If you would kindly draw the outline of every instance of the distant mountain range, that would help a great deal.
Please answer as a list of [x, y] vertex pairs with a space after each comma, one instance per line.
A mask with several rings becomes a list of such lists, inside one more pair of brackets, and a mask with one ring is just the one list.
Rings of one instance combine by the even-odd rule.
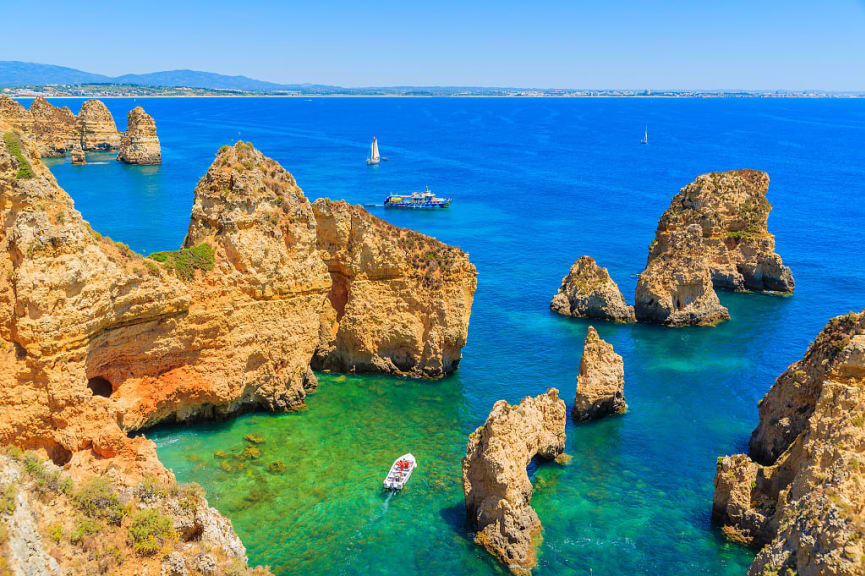
[[214, 90], [232, 90], [270, 92], [324, 89], [339, 87], [307, 84], [287, 85], [253, 79], [245, 76], [234, 76], [190, 70], [174, 70], [142, 74], [128, 74], [112, 77], [61, 66], [15, 61], [0, 61], [0, 87], [39, 86], [58, 84], [66, 85], [95, 84], [112, 84], [200, 88]]

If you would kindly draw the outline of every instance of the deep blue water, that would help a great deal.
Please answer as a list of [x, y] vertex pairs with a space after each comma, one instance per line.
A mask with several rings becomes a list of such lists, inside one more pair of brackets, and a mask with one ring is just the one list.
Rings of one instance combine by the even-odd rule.
[[[657, 222], [673, 195], [701, 172], [753, 167], [771, 174], [769, 230], [777, 236], [777, 250], [796, 277], [796, 295], [720, 294], [733, 319], [719, 327], [674, 329], [595, 324], [625, 359], [627, 415], [593, 424], [567, 426], [570, 466], [539, 468], [533, 502], [545, 527], [538, 574], [664, 574], [743, 574], [754, 553], [725, 541], [709, 523], [716, 456], [742, 451], [757, 420], [756, 404], [785, 366], [798, 359], [829, 317], [865, 306], [865, 227], [865, 100], [735, 99], [415, 99], [407, 98], [201, 99], [106, 100], [122, 130], [127, 110], [140, 103], [155, 118], [163, 148], [163, 166], [135, 167], [114, 162], [111, 155], [92, 155], [87, 167], [51, 160], [53, 173], [96, 229], [142, 253], [177, 248], [185, 236], [194, 187], [221, 145], [247, 139], [292, 172], [307, 195], [379, 204], [387, 193], [430, 189], [456, 199], [450, 209], [433, 212], [371, 210], [374, 214], [465, 249], [478, 269], [478, 285], [463, 362], [456, 375], [436, 384], [367, 377], [324, 379], [308, 410], [298, 417], [251, 415], [230, 423], [153, 431], [163, 460], [184, 480], [197, 480], [235, 524], [256, 563], [271, 563], [278, 574], [322, 573], [379, 574], [394, 572], [384, 558], [405, 559], [414, 573], [498, 573], [500, 569], [463, 535], [459, 465], [467, 434], [483, 421], [497, 398], [515, 402], [555, 385], [571, 406], [586, 322], [551, 315], [547, 305], [572, 261], [587, 253], [606, 266], [630, 302]], [[310, 495], [301, 486], [282, 494], [273, 519], [280, 530], [259, 541], [255, 518], [274, 502], [245, 508], [231, 505], [231, 487], [216, 466], [189, 461], [188, 453], [257, 427], [322, 431], [302, 444], [340, 452], [354, 436], [324, 432], [334, 423], [344, 431], [382, 424], [364, 421], [364, 405], [380, 407], [389, 391], [420, 407], [413, 423], [417, 454], [428, 448], [442, 486], [438, 495], [413, 503], [438, 510], [413, 510], [411, 497], [391, 502], [374, 536], [348, 537], [338, 530], [340, 509], [369, 512], [356, 490]], [[328, 515], [315, 518], [319, 531], [287, 511], [317, 502], [327, 502]], [[377, 136], [388, 162], [370, 169], [363, 162], [372, 136]], [[414, 516], [423, 526], [409, 540], [394, 533]], [[352, 385], [352, 403], [343, 411], [327, 409], [337, 405]], [[291, 559], [309, 545], [317, 552], [299, 564]], [[389, 464], [389, 446], [373, 446]], [[81, 101], [57, 100], [77, 112]], [[650, 145], [638, 143], [647, 124]], [[432, 489], [418, 480], [416, 495]], [[443, 404], [432, 409], [429, 394]]]

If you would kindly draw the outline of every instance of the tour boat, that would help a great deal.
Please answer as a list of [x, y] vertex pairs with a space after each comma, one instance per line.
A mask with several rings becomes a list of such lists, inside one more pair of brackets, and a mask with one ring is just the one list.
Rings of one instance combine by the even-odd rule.
[[648, 138], [647, 127], [646, 125], [644, 133], [644, 137], [641, 140], [641, 144], [647, 144], [648, 142]]
[[380, 163], [381, 159], [378, 146], [377, 139], [374, 137], [371, 144], [369, 157], [366, 160], [367, 165], [377, 165]]
[[415, 457], [411, 453], [407, 453], [396, 460], [393, 464], [384, 482], [384, 488], [391, 490], [400, 490], [405, 486], [417, 464]]
[[452, 198], [442, 198], [435, 196], [428, 188], [423, 192], [416, 192], [406, 195], [400, 195], [392, 194], [387, 197], [384, 202], [384, 207], [413, 208], [443, 208], [448, 206], [452, 203]]

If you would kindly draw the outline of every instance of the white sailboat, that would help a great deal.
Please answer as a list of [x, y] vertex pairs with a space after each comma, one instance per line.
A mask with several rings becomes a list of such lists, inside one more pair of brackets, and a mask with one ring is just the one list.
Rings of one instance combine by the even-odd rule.
[[381, 159], [378, 146], [377, 139], [374, 137], [371, 144], [370, 150], [370, 154], [366, 161], [367, 165], [376, 165], [380, 163]]
[[648, 142], [648, 136], [647, 127], [646, 125], [643, 138], [641, 140], [641, 144], [647, 144]]

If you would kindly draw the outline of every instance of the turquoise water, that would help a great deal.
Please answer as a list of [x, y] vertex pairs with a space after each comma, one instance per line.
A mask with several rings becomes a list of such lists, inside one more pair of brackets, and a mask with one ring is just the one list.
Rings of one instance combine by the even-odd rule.
[[[585, 425], [567, 424], [569, 464], [533, 467], [535, 507], [545, 527], [536, 574], [743, 574], [754, 553], [724, 540], [709, 522], [716, 456], [745, 450], [757, 417], [756, 404], [780, 372], [800, 356], [828, 317], [863, 307], [865, 217], [865, 102], [852, 100], [670, 99], [262, 99], [114, 99], [106, 102], [121, 124], [128, 108], [141, 103], [156, 118], [165, 162], [160, 167], [131, 167], [95, 154], [87, 167], [52, 160], [52, 170], [96, 229], [144, 253], [177, 247], [185, 235], [194, 186], [220, 146], [242, 137], [284, 165], [309, 195], [380, 204], [386, 193], [430, 189], [456, 199], [451, 209], [429, 213], [369, 208], [374, 214], [464, 248], [478, 268], [478, 287], [463, 361], [457, 374], [438, 382], [418, 382], [388, 377], [323, 375], [306, 411], [286, 415], [250, 414], [225, 423], [156, 429], [147, 434], [157, 442], [161, 459], [183, 480], [201, 482], [213, 503], [232, 519], [254, 563], [270, 564], [277, 574], [497, 574], [502, 570], [471, 542], [464, 522], [459, 465], [467, 437], [500, 398], [515, 402], [555, 385], [571, 406], [586, 322], [551, 315], [548, 302], [576, 256], [590, 254], [607, 267], [630, 301], [658, 219], [675, 193], [701, 172], [747, 167], [765, 170], [772, 176], [770, 230], [777, 235], [777, 249], [797, 277], [796, 295], [720, 294], [734, 320], [714, 328], [667, 329], [649, 326], [595, 325], [625, 359], [627, 415]], [[408, 449], [419, 457], [420, 467], [403, 494], [387, 499], [378, 488], [392, 459]], [[390, 161], [369, 169], [363, 161], [372, 135]], [[257, 460], [239, 458], [251, 431], [266, 437]], [[276, 459], [287, 464], [283, 475], [266, 471]], [[649, 146], [638, 144], [645, 124], [649, 124]]]

